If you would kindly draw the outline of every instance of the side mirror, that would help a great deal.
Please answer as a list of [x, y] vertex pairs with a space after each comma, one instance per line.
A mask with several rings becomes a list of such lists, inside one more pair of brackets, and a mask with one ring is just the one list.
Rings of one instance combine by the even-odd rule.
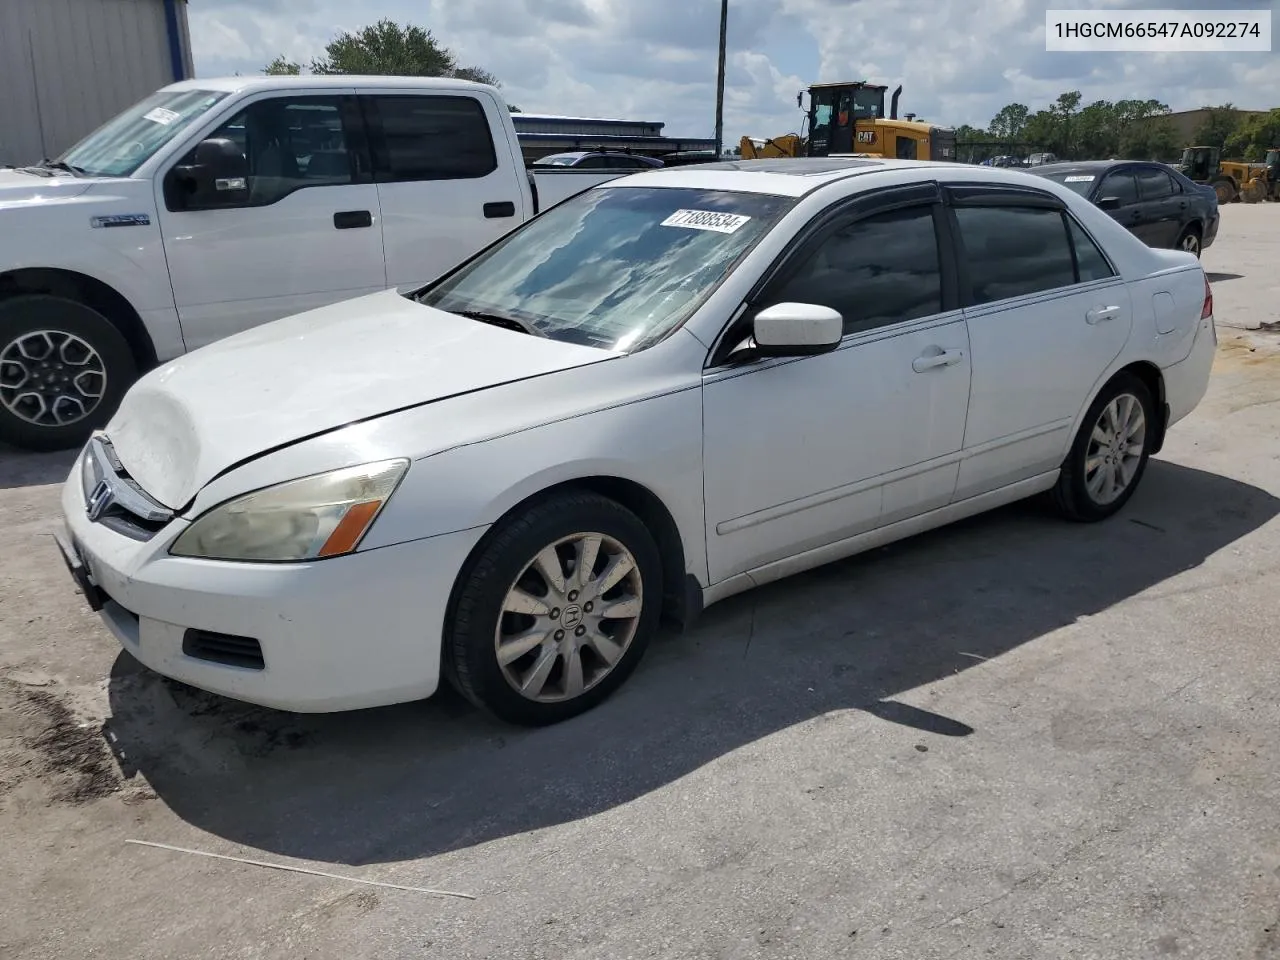
[[766, 308], [755, 315], [753, 322], [754, 349], [757, 355], [765, 357], [783, 357], [816, 355], [834, 350], [839, 344], [843, 335], [843, 319], [840, 313], [825, 306], [802, 303], [781, 303]]
[[1096, 202], [1097, 207], [1103, 210], [1112, 210], [1119, 209], [1122, 205], [1120, 197], [1106, 196], [1098, 199]]
[[181, 207], [188, 208], [203, 208], [246, 203], [249, 199], [248, 176], [248, 161], [238, 144], [229, 138], [211, 138], [201, 141], [196, 147], [190, 164], [174, 167], [173, 176]]

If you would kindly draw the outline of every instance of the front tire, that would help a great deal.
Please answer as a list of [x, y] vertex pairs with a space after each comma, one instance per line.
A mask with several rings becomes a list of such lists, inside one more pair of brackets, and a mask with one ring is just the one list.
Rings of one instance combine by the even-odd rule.
[[462, 573], [444, 633], [444, 674], [466, 698], [505, 721], [530, 727], [559, 722], [593, 708], [620, 687], [634, 670], [657, 627], [662, 599], [662, 564], [657, 545], [640, 519], [616, 502], [585, 490], [555, 495], [500, 523]]
[[1155, 403], [1147, 386], [1134, 374], [1123, 372], [1111, 380], [1094, 400], [1084, 418], [1052, 493], [1055, 504], [1064, 517], [1079, 522], [1096, 522], [1114, 515], [1126, 504], [1137, 488], [1145, 471], [1156, 429]]
[[93, 431], [105, 425], [138, 375], [131, 349], [121, 332], [101, 313], [78, 301], [45, 294], [24, 294], [0, 300], [0, 440], [27, 450], [50, 451], [79, 447]]

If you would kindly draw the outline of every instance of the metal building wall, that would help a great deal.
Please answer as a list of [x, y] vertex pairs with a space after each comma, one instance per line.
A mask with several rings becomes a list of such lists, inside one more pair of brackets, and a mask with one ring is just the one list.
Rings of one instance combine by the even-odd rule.
[[0, 0], [0, 162], [17, 165], [55, 156], [125, 108], [163, 85], [194, 75], [188, 38], [186, 0]]

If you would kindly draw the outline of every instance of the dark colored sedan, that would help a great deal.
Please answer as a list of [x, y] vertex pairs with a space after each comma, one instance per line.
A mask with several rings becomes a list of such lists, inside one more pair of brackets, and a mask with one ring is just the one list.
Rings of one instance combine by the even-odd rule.
[[1154, 161], [1105, 161], [1062, 162], [1030, 168], [1029, 173], [1059, 182], [1090, 200], [1150, 246], [1181, 249], [1198, 255], [1215, 240], [1219, 224], [1218, 200], [1212, 188], [1196, 184], [1166, 164]]

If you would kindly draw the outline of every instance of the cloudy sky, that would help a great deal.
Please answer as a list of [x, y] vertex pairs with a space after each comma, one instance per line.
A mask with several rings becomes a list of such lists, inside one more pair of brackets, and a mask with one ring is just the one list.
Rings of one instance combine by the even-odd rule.
[[[1256, 109], [1280, 105], [1280, 53], [1047, 53], [1044, 49], [1045, 8], [1271, 9], [1273, 21], [1280, 28], [1280, 0], [808, 0], [730, 0], [725, 138], [731, 144], [744, 134], [775, 135], [798, 129], [795, 94], [811, 82], [865, 78], [904, 88], [900, 108], [949, 125], [985, 125], [1006, 102], [1020, 101], [1037, 109], [1065, 90], [1080, 89], [1086, 99], [1158, 98], [1176, 110], [1225, 102]], [[279, 53], [305, 64], [339, 31], [354, 30], [385, 17], [426, 27], [465, 64], [481, 66], [498, 76], [509, 101], [534, 112], [666, 121], [668, 135], [713, 136], [719, 0], [190, 0], [189, 17], [197, 76], [256, 72]]]

